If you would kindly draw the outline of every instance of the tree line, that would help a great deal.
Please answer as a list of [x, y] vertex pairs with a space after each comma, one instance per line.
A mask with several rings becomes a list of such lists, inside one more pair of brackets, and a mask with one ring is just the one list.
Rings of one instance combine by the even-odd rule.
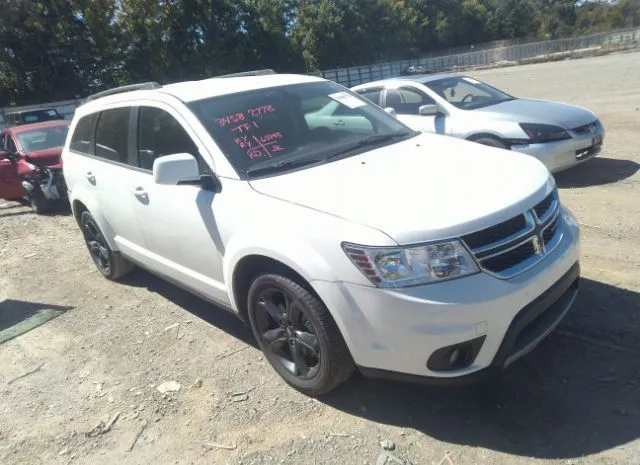
[[152, 80], [164, 83], [209, 77], [219, 74], [269, 67], [281, 72], [303, 72], [399, 59], [416, 58], [439, 49], [477, 44], [491, 40], [531, 37], [550, 39], [640, 25], [640, 0], [302, 0], [2, 0], [0, 11], [0, 106], [25, 104], [77, 98], [117, 85]]

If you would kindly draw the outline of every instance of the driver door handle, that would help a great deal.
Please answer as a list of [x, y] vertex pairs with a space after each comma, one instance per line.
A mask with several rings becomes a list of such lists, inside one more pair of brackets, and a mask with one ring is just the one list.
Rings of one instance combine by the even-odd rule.
[[338, 120], [334, 122], [334, 125], [339, 126], [345, 126], [345, 121], [343, 120]]
[[148, 195], [145, 189], [141, 186], [136, 186], [138, 187], [133, 187], [131, 190], [134, 196], [138, 197], [139, 198], [146, 198]]
[[85, 174], [86, 179], [92, 184], [95, 184], [96, 180], [95, 175], [90, 171]]

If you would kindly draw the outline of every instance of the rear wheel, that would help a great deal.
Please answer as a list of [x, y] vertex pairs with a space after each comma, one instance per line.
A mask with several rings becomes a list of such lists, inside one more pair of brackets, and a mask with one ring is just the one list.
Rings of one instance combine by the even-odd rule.
[[314, 396], [327, 393], [348, 379], [355, 369], [355, 365], [339, 330], [335, 322], [322, 302], [306, 289], [287, 277], [274, 274], [262, 274], [255, 279], [248, 292], [248, 302], [249, 318], [252, 329], [262, 351], [273, 367], [286, 382], [303, 393]]
[[134, 269], [134, 265], [122, 257], [120, 253], [111, 250], [103, 234], [91, 214], [87, 211], [83, 211], [80, 217], [80, 226], [85, 239], [85, 242], [94, 263], [103, 276], [112, 280], [116, 280], [128, 274]]
[[490, 146], [504, 149], [509, 150], [509, 148], [505, 143], [500, 140], [496, 138], [488, 137], [482, 137], [477, 139], [473, 139], [472, 141], [480, 144]]

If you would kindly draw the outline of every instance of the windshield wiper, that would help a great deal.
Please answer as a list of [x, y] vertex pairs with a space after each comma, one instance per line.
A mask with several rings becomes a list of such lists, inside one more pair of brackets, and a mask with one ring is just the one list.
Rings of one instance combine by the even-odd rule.
[[251, 168], [246, 171], [246, 174], [250, 176], [256, 176], [290, 170], [291, 169], [316, 163], [323, 161], [323, 159], [313, 158], [301, 158], [303, 159], [285, 160], [270, 165], [259, 167]]
[[403, 138], [417, 134], [416, 130], [411, 132], [405, 132], [385, 134], [375, 135], [369, 137], [357, 142], [324, 158], [325, 161], [332, 160], [338, 158], [361, 148], [378, 145], [379, 144], [396, 139]]

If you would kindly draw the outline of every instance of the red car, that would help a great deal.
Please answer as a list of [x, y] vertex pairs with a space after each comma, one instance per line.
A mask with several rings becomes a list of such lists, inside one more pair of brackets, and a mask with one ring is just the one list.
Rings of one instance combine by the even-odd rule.
[[8, 200], [26, 198], [37, 213], [44, 213], [54, 201], [66, 198], [66, 186], [62, 175], [61, 152], [69, 129], [70, 121], [61, 120], [22, 125], [6, 128], [0, 133], [0, 197]]

